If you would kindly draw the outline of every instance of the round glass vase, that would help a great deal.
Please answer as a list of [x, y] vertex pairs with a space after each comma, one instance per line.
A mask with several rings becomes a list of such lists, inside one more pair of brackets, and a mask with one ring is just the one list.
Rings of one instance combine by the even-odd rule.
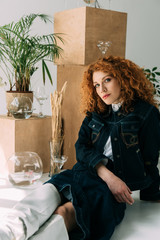
[[32, 108], [32, 102], [30, 98], [28, 97], [23, 96], [21, 97], [15, 97], [11, 103], [10, 102], [9, 108], [9, 112], [12, 114], [14, 118], [19, 119], [27, 119], [31, 117], [33, 111]]
[[34, 152], [15, 152], [8, 160], [8, 178], [10, 182], [14, 185], [19, 186], [26, 186], [31, 185], [38, 181], [41, 177], [43, 172], [43, 166], [42, 161], [38, 154]]
[[63, 137], [60, 138], [56, 139], [55, 139], [51, 141], [50, 142], [50, 170], [49, 175], [50, 177], [54, 175], [55, 174], [60, 173], [61, 170], [65, 162], [67, 161], [68, 157], [64, 155], [61, 155], [61, 150], [63, 142]]

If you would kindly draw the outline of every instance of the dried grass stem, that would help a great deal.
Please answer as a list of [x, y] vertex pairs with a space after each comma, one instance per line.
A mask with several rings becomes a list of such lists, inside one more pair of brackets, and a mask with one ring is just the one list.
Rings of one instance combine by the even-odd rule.
[[61, 114], [62, 105], [64, 97], [64, 95], [67, 85], [67, 80], [62, 87], [61, 91], [59, 93], [56, 89], [52, 95], [51, 93], [51, 101], [52, 119], [52, 141], [57, 141], [63, 138], [62, 129], [62, 112]]

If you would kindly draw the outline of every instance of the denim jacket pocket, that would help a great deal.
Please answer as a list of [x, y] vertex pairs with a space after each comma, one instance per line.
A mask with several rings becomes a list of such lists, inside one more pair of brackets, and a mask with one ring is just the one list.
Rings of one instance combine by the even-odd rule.
[[138, 134], [139, 126], [139, 122], [134, 121], [132, 122], [122, 122], [121, 125], [121, 136], [123, 141], [127, 148], [134, 146], [138, 144]]
[[100, 122], [96, 121], [98, 120], [93, 119], [89, 122], [88, 126], [92, 129], [91, 138], [92, 143], [95, 143], [99, 137], [101, 129], [103, 128], [104, 124]]

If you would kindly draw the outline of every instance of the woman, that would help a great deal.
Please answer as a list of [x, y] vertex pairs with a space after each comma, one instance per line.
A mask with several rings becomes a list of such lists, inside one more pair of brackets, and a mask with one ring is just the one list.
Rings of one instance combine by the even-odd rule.
[[[104, 240], [110, 239], [116, 225], [122, 221], [126, 207], [126, 203], [131, 205], [135, 202], [132, 196], [132, 191], [136, 190], [140, 190], [140, 199], [148, 201], [160, 201], [159, 180], [159, 172], [157, 167], [160, 147], [160, 115], [155, 101], [153, 95], [153, 88], [150, 82], [146, 78], [142, 69], [132, 62], [123, 58], [110, 56], [99, 60], [89, 66], [84, 75], [82, 83], [82, 107], [83, 111], [86, 115], [79, 132], [79, 136], [75, 145], [76, 151], [77, 162], [72, 170], [67, 170], [53, 177], [43, 186], [43, 190], [51, 187], [54, 192], [52, 197], [51, 190], [47, 189], [46, 198], [44, 201], [43, 206], [50, 200], [51, 208], [47, 214], [47, 218], [53, 213], [62, 215], [71, 239]], [[19, 204], [15, 209], [20, 211]], [[57, 197], [57, 203], [52, 199]], [[23, 200], [26, 205], [28, 200]], [[24, 239], [30, 236], [30, 232]], [[36, 204], [38, 204], [35, 193]], [[34, 215], [39, 213], [33, 211]], [[27, 229], [30, 229], [26, 222]], [[43, 219], [41, 224], [47, 219]], [[59, 207], [54, 211], [57, 206]]]

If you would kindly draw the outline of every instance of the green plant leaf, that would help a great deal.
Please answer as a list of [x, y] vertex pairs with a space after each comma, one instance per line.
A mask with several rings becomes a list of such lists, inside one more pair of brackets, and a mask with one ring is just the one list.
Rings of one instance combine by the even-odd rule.
[[43, 78], [43, 82], [45, 85], [45, 70], [51, 83], [53, 86], [53, 83], [51, 75], [49, 70], [44, 60], [42, 60], [42, 64]]
[[155, 74], [155, 73], [153, 73], [151, 74], [154, 79], [156, 75]]
[[144, 69], [145, 72], [151, 73], [151, 70], [149, 69]]
[[157, 67], [153, 67], [152, 70], [153, 71], [157, 70]]
[[160, 76], [160, 72], [155, 72], [156, 75]]
[[43, 80], [44, 85], [45, 83], [45, 73], [44, 60], [42, 60], [42, 70]]
[[148, 79], [152, 82], [156, 82], [158, 81], [154, 78], [153, 78]]

